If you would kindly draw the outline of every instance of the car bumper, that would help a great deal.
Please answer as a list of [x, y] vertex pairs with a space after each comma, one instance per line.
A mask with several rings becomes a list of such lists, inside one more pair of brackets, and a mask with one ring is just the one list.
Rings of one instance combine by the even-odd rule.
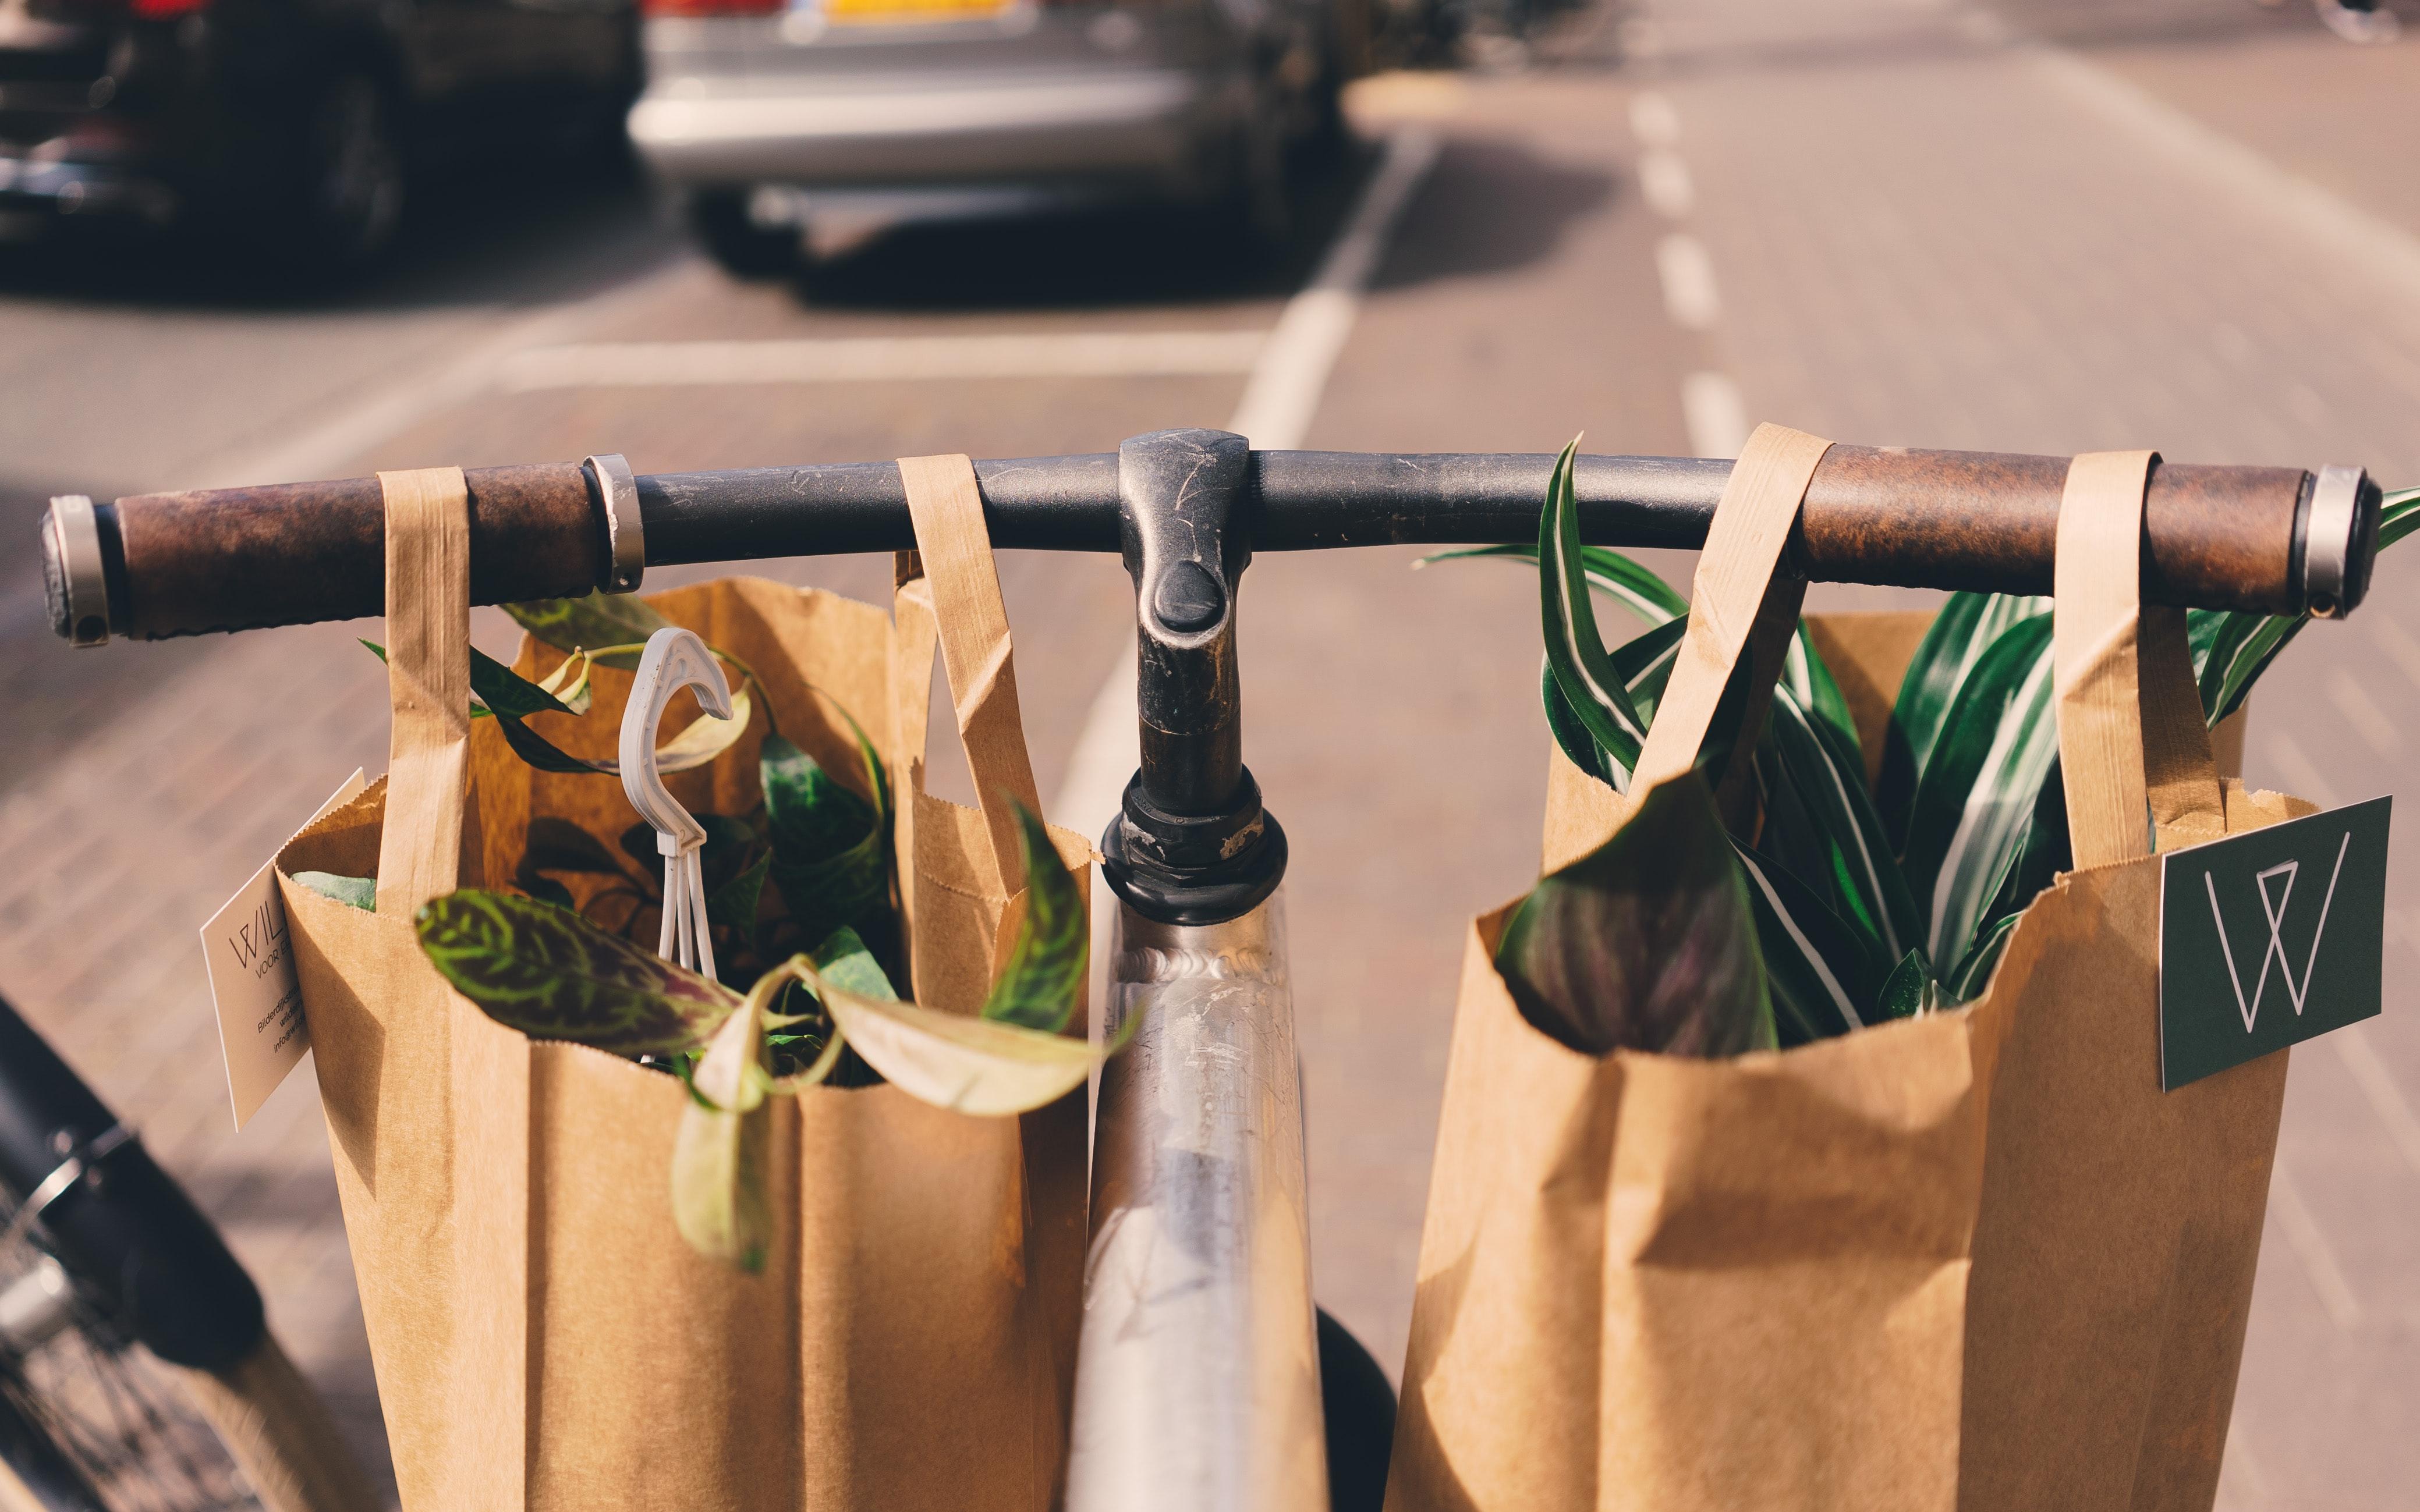
[[1194, 73], [1138, 69], [1080, 74], [872, 87], [863, 80], [840, 87], [685, 92], [681, 81], [649, 89], [630, 111], [629, 131], [634, 146], [659, 176], [681, 187], [781, 183], [814, 186], [900, 187], [915, 185], [1136, 180], [1171, 187], [1198, 180], [1205, 173], [1222, 113], [1217, 90]]

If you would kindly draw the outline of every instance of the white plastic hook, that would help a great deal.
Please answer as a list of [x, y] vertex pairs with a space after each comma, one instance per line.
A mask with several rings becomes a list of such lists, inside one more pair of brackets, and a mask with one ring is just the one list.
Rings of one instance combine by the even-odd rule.
[[735, 714], [727, 681], [718, 662], [694, 631], [668, 626], [652, 634], [642, 656], [620, 731], [618, 765], [626, 795], [642, 818], [657, 830], [659, 851], [664, 858], [663, 909], [659, 955], [716, 980], [703, 883], [701, 850], [706, 837], [703, 826], [667, 792], [659, 771], [655, 734], [672, 697], [684, 687], [695, 688], [700, 705], [712, 717], [728, 719]]

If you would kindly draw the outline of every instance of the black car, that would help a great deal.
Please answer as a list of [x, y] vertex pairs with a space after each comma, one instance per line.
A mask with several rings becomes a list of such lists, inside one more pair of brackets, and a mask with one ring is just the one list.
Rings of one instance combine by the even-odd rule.
[[468, 156], [524, 151], [615, 130], [639, 84], [634, 0], [0, 0], [0, 225], [22, 236], [54, 219], [209, 225], [297, 265], [339, 269], [369, 261], [393, 239], [413, 170]]

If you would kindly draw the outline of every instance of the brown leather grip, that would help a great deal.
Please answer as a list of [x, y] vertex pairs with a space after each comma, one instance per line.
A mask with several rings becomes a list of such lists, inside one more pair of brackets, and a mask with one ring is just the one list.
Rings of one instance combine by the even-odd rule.
[[[1835, 445], [1806, 492], [1792, 563], [1811, 579], [2035, 594], [2049, 594], [2068, 457], [1885, 449]], [[2163, 463], [2154, 467], [2145, 500], [2143, 601], [2155, 604], [2246, 608], [2290, 613], [2304, 607], [2295, 521], [2310, 475], [2299, 469]]]
[[[380, 481], [372, 478], [123, 498], [114, 505], [126, 601], [111, 605], [113, 628], [134, 639], [148, 639], [357, 617], [377, 613], [384, 600], [384, 512]], [[484, 605], [585, 594], [606, 580], [608, 545], [581, 465], [568, 463], [465, 471], [470, 498], [472, 602]]]

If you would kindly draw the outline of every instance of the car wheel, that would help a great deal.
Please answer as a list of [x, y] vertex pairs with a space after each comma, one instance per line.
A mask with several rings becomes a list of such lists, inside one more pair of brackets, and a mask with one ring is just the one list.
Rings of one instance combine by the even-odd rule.
[[728, 273], [737, 278], [754, 280], [783, 276], [796, 271], [800, 260], [802, 237], [795, 226], [761, 226], [749, 215], [747, 192], [720, 191], [693, 193], [686, 202], [686, 217], [690, 228], [711, 258]]
[[331, 81], [313, 101], [302, 139], [299, 200], [294, 208], [301, 252], [318, 267], [348, 270], [371, 263], [392, 245], [401, 222], [406, 192], [406, 157], [389, 91], [367, 73], [349, 73]]

